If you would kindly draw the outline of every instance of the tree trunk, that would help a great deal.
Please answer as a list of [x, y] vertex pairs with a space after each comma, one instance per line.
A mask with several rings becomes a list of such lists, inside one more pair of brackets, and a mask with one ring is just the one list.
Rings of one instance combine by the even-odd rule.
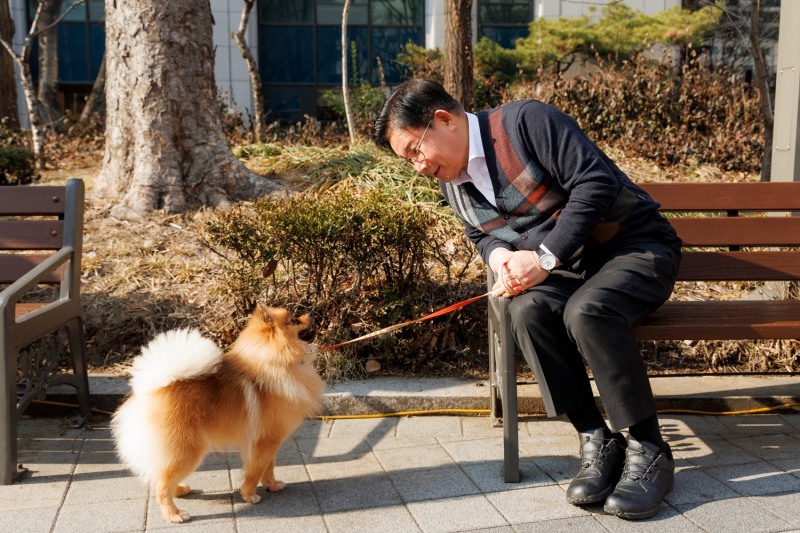
[[264, 142], [266, 135], [265, 112], [264, 113], [263, 94], [261, 80], [257, 63], [248, 46], [244, 37], [248, 23], [248, 20], [255, 0], [244, 0], [242, 10], [240, 21], [237, 31], [232, 34], [232, 38], [238, 46], [247, 67], [251, 84], [251, 88], [253, 95], [255, 123], [255, 138], [257, 142]]
[[33, 155], [36, 169], [43, 169], [46, 165], [46, 159], [44, 151], [46, 140], [46, 131], [42, 124], [41, 109], [36, 93], [36, 89], [30, 67], [30, 61], [31, 43], [36, 34], [36, 28], [40, 27], [38, 23], [43, 5], [39, 3], [32, 22], [30, 32], [26, 35], [22, 49], [19, 55], [14, 51], [10, 41], [0, 38], [0, 43], [16, 65], [20, 73], [20, 83], [22, 88], [30, 123]]
[[444, 87], [456, 100], [460, 101], [467, 111], [471, 111], [474, 105], [475, 92], [474, 87], [471, 27], [471, 20], [472, 0], [446, 0], [445, 10], [446, 16], [445, 24], [444, 79]]
[[100, 69], [94, 82], [92, 90], [83, 108], [79, 121], [82, 124], [86, 125], [92, 120], [102, 120], [105, 116], [105, 83], [106, 77], [105, 56], [101, 63]]
[[232, 153], [222, 132], [214, 75], [214, 52], [212, 40], [212, 17], [209, 0], [118, 0], [106, 3], [106, 69], [111, 74], [106, 80], [106, 127], [103, 166], [95, 188], [95, 194], [113, 204], [112, 217], [139, 218], [157, 209], [179, 212], [198, 205], [227, 205], [230, 200], [255, 197], [277, 190], [280, 186], [247, 170]]
[[350, 141], [350, 145], [354, 145], [356, 140], [356, 133], [351, 110], [349, 88], [348, 72], [347, 65], [348, 65], [347, 58], [349, 50], [347, 40], [347, 28], [350, 4], [352, 0], [345, 0], [342, 15], [341, 37], [342, 57], [342, 80], [343, 100]]
[[[17, 100], [16, 79], [14, 69], [14, 61], [11, 55], [7, 53], [4, 49], [0, 49], [0, 119], [6, 119], [9, 126], [15, 129], [19, 127], [17, 104]], [[11, 44], [15, 31], [15, 27], [10, 15], [9, 2], [5, 1], [0, 1], [0, 39]]]
[[58, 99], [58, 32], [57, 23], [61, 11], [63, 0], [41, 0], [43, 5], [37, 30], [42, 32], [38, 34], [39, 52], [39, 59], [38, 104], [42, 107], [40, 112], [45, 126], [56, 129], [63, 129], [60, 124], [64, 114]]
[[755, 68], [755, 84], [759, 91], [760, 95], [761, 110], [765, 129], [764, 155], [762, 160], [761, 181], [769, 181], [771, 173], [772, 149], [773, 142], [774, 114], [770, 88], [770, 79], [760, 44], [760, 26], [759, 22], [760, 8], [760, 0], [753, 0], [752, 5], [751, 21], [749, 31], [750, 48]]

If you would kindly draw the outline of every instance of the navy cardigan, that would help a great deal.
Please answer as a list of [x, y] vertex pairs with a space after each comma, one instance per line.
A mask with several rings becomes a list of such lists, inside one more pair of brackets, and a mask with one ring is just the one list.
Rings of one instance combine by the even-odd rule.
[[653, 232], [653, 221], [663, 230], [665, 220], [657, 211], [659, 204], [625, 175], [582, 131], [575, 120], [552, 106], [535, 100], [521, 100], [478, 114], [482, 140], [497, 207], [488, 202], [471, 182], [458, 185], [441, 182], [441, 188], [446, 200], [464, 222], [466, 234], [476, 245], [485, 263], [495, 248], [535, 250], [542, 244], [564, 263], [600, 246], [642, 237], [642, 232]]

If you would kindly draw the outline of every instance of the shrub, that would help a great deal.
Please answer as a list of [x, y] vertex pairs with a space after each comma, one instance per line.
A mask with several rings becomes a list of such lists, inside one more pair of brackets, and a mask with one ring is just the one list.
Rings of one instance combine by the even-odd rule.
[[759, 172], [764, 149], [763, 120], [760, 114], [758, 92], [747, 85], [737, 81], [725, 67], [711, 68], [698, 58], [694, 57], [676, 73], [665, 61], [625, 61], [620, 66], [602, 64], [598, 72], [568, 79], [559, 75], [545, 75], [535, 82], [520, 82], [509, 88], [505, 98], [512, 99], [534, 97], [552, 104], [574, 117], [593, 140], [608, 142], [628, 154], [647, 158], [662, 166], [678, 164], [713, 164], [726, 171]]
[[[465, 282], [469, 266], [475, 257], [474, 247], [464, 238], [452, 239], [462, 233], [448, 217], [436, 217], [428, 208], [401, 201], [382, 190], [339, 185], [322, 192], [311, 192], [289, 199], [273, 200], [263, 199], [222, 212], [207, 226], [208, 239], [212, 247], [229, 260], [221, 290], [234, 298], [240, 319], [259, 300], [291, 308], [298, 312], [311, 311], [322, 333], [319, 344], [333, 344], [425, 314], [443, 306], [442, 302], [477, 288]], [[448, 316], [424, 331], [441, 335], [423, 335], [413, 327], [322, 354], [321, 367], [331, 380], [362, 374], [362, 362], [369, 358], [378, 358], [388, 367], [416, 367], [422, 363], [440, 364], [443, 359], [464, 352], [471, 335]], [[431, 264], [447, 265], [447, 275], [434, 279], [431, 273]], [[470, 321], [462, 326], [474, 329]]]
[[0, 122], [0, 186], [29, 184], [39, 177], [35, 169], [33, 152], [25, 146], [26, 141], [22, 133], [13, 128], [8, 124], [8, 120], [4, 118]]

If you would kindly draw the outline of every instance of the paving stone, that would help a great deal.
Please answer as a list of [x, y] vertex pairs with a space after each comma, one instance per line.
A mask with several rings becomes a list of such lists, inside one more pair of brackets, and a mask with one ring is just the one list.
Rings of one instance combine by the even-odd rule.
[[510, 524], [488, 500], [484, 495], [475, 495], [408, 503], [408, 508], [414, 518], [424, 532], [429, 533], [466, 531], [506, 526]]
[[739, 494], [746, 496], [761, 495], [793, 491], [800, 491], [800, 479], [771, 464], [763, 462], [741, 465], [710, 468], [706, 470], [711, 476], [722, 482]]
[[403, 506], [391, 506], [378, 509], [355, 510], [351, 511], [325, 514], [324, 519], [330, 533], [374, 533], [378, 531], [382, 533], [411, 533], [421, 531], [408, 509]]
[[480, 490], [457, 465], [448, 466], [394, 471], [389, 473], [392, 483], [399, 493], [404, 502], [410, 502], [454, 497], [480, 493]]
[[675, 509], [684, 517], [705, 531], [730, 533], [777, 532], [791, 531], [795, 529], [790, 523], [771, 512], [748, 501], [739, 498], [701, 504], [690, 504], [676, 505]]

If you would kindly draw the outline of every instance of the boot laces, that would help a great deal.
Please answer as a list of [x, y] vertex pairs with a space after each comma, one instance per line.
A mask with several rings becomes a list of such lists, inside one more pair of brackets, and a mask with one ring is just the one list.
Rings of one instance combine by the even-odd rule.
[[[650, 457], [647, 455], [646, 451], [631, 450], [629, 449], [623, 469], [621, 479], [629, 479], [633, 481], [637, 481], [641, 479], [647, 481], [661, 454], [660, 452]], [[631, 460], [633, 453], [645, 458], [650, 460], [646, 462], [639, 460]]]
[[591, 449], [585, 445], [588, 441], [584, 442], [579, 451], [583, 468], [587, 468], [597, 461], [601, 461], [607, 458], [610, 444], [615, 439], [601, 439], [602, 444], [600, 447]]

